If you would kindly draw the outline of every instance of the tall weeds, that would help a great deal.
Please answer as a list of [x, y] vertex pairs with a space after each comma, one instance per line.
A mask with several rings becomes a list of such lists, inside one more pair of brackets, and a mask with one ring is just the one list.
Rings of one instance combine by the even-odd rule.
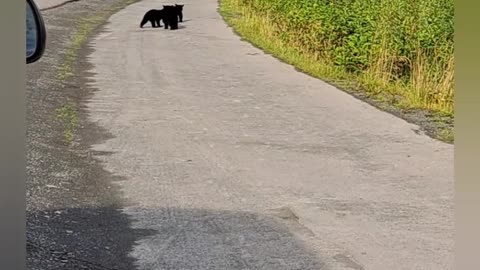
[[406, 107], [427, 109], [453, 114], [453, 81], [454, 75], [453, 40], [454, 28], [453, 24], [454, 8], [454, 0], [220, 0], [231, 10], [235, 9], [245, 20], [256, 20], [259, 33], [275, 38], [280, 44], [294, 49], [311, 60], [318, 61], [332, 69], [339, 70], [347, 76], [354, 76], [359, 85], [367, 91], [397, 97], [400, 104]]

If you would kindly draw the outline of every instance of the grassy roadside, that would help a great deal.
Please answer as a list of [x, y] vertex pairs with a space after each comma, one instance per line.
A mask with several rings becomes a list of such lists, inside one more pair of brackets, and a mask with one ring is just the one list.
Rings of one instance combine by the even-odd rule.
[[[74, 34], [71, 38], [63, 56], [61, 63], [58, 68], [56, 76], [57, 81], [62, 85], [62, 88], [68, 91], [68, 83], [72, 76], [75, 76], [75, 66], [78, 60], [79, 52], [97, 28], [106, 22], [110, 16], [129, 5], [139, 1], [140, 0], [122, 0], [108, 8], [103, 9], [96, 12], [90, 16], [79, 19], [76, 23], [74, 30]], [[67, 99], [67, 101], [55, 111], [55, 119], [61, 122], [64, 130], [62, 135], [64, 141], [67, 145], [71, 145], [74, 141], [78, 120], [77, 104], [71, 99]]]
[[[299, 70], [312, 76], [326, 81], [351, 94], [379, 108], [390, 112], [422, 127], [428, 135], [448, 143], [453, 143], [453, 103], [445, 102], [431, 102], [413, 88], [411, 84], [379, 80], [367, 72], [349, 72], [344, 67], [336, 65], [330, 60], [322, 57], [313, 51], [302, 50], [302, 45], [296, 44], [295, 38], [282, 36], [281, 25], [275, 24], [275, 20], [270, 17], [270, 13], [260, 12], [248, 1], [238, 0], [219, 0], [220, 7], [219, 11], [229, 25], [243, 38], [261, 49], [283, 61], [294, 66]], [[446, 74], [452, 77], [453, 74]]]

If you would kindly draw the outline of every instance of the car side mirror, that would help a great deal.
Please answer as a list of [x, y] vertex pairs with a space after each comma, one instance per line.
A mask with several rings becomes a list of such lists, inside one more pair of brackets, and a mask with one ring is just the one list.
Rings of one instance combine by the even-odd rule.
[[26, 0], [26, 51], [26, 60], [27, 64], [35, 62], [41, 58], [44, 52], [45, 48], [46, 38], [46, 34], [44, 22], [42, 17], [36, 5], [33, 0]]

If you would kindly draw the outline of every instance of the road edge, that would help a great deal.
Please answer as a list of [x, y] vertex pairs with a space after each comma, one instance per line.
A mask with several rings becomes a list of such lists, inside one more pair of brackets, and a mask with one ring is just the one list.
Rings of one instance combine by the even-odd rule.
[[355, 82], [336, 81], [318, 77], [298, 67], [287, 62], [287, 60], [272, 52], [257, 42], [246, 37], [235, 26], [230, 19], [232, 15], [226, 13], [222, 4], [223, 0], [217, 0], [217, 11], [227, 25], [232, 31], [236, 35], [243, 41], [248, 43], [265, 53], [275, 58], [281, 62], [291, 66], [297, 71], [316, 79], [321, 80], [339, 90], [380, 110], [391, 114], [411, 124], [417, 125], [421, 131], [431, 138], [449, 144], [454, 145], [454, 121], [453, 116], [446, 116], [439, 113], [418, 109], [404, 110], [397, 106], [391, 104], [387, 101], [381, 101], [373, 96], [369, 96], [366, 92], [351, 86]]

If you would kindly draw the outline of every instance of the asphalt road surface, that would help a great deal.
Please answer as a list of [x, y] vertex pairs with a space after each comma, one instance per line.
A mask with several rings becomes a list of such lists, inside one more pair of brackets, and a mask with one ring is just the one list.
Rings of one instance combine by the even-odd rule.
[[[40, 10], [51, 9], [57, 7], [62, 6], [66, 4], [75, 2], [79, 1], [83, 1], [81, 0], [34, 0], [35, 3]], [[82, 0], [84, 1], [86, 0]]]
[[90, 87], [97, 89], [87, 104], [90, 121], [106, 129], [113, 138], [92, 146], [92, 151], [98, 152], [106, 170], [122, 179], [119, 183], [125, 205], [123, 212], [133, 221], [132, 228], [150, 230], [151, 235], [137, 239], [130, 253], [138, 269], [366, 269], [370, 270], [453, 269], [453, 146], [428, 138], [415, 126], [372, 107], [321, 81], [308, 76], [264, 53], [236, 36], [217, 12], [217, 1], [185, 1], [184, 21], [178, 31], [138, 27], [145, 11], [160, 6], [158, 1], [146, 0], [132, 5], [112, 16], [102, 32], [90, 42], [94, 52], [87, 59], [92, 66]]

